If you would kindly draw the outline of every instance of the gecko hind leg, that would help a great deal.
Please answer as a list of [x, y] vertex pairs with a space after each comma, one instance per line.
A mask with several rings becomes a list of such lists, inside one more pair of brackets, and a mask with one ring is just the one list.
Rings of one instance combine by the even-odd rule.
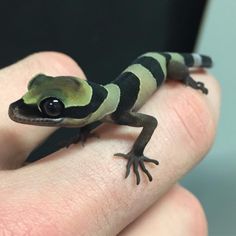
[[99, 138], [99, 136], [96, 132], [90, 133], [94, 130], [103, 123], [99, 121], [96, 121], [96, 122], [89, 124], [85, 126], [80, 129], [80, 133], [76, 136], [75, 136], [73, 140], [73, 144], [77, 144], [77, 143], [81, 142], [82, 146], [84, 146], [86, 142], [89, 138]]
[[203, 82], [195, 81], [191, 76], [187, 76], [183, 81], [184, 84], [191, 87], [195, 89], [201, 90], [204, 94], [208, 94], [208, 89], [205, 87]]
[[83, 146], [84, 146], [86, 142], [89, 138], [93, 138], [94, 137], [99, 138], [99, 137], [95, 132], [91, 133], [94, 130], [103, 123], [101, 121], [97, 121], [80, 128], [80, 130], [74, 136], [69, 138], [69, 139], [61, 141], [59, 145], [58, 144], [59, 148], [65, 148], [63, 147], [69, 148], [72, 144], [76, 144], [80, 142], [82, 145]]
[[189, 70], [187, 66], [177, 61], [171, 61], [168, 63], [167, 70], [167, 75], [168, 79], [177, 80], [181, 81], [183, 83], [188, 86], [192, 87], [194, 89], [201, 90], [204, 94], [208, 94], [208, 90], [205, 86], [203, 82], [195, 81], [190, 75], [190, 74]]
[[98, 121], [91, 123], [85, 126], [80, 129], [80, 132], [78, 136], [74, 137], [73, 144], [75, 144], [79, 142], [81, 142], [82, 146], [84, 146], [86, 142], [89, 138], [99, 138], [99, 136], [95, 133], [96, 132], [90, 133], [94, 130], [103, 123], [101, 121]]

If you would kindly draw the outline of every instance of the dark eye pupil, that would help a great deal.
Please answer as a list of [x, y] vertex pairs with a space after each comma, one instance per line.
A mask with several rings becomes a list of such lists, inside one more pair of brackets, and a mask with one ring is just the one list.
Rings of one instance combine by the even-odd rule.
[[42, 112], [46, 115], [50, 117], [57, 117], [61, 115], [63, 113], [64, 107], [63, 103], [59, 100], [60, 99], [50, 97], [43, 100], [40, 104], [40, 108]]

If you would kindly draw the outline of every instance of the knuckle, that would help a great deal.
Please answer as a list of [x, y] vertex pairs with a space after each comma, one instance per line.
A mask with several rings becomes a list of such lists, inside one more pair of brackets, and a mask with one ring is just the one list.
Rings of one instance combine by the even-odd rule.
[[185, 222], [185, 225], [191, 235], [207, 235], [207, 227], [208, 229], [206, 217], [202, 206], [196, 196], [186, 189], [182, 187], [177, 187], [174, 192], [175, 192], [174, 196], [171, 196], [177, 201], [172, 201], [176, 204], [175, 208], [179, 210], [178, 211], [179, 216], [181, 216], [182, 220], [182, 222]]

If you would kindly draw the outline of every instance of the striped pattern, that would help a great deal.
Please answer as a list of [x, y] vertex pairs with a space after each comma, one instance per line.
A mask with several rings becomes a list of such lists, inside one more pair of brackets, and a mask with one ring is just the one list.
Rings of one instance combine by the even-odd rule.
[[[75, 77], [65, 76], [61, 76], [53, 77], [42, 74], [37, 75], [29, 82], [28, 91], [22, 98], [23, 104], [29, 108], [24, 108], [27, 121], [29, 123], [47, 126], [51, 120], [42, 113], [37, 113], [33, 110], [33, 116], [30, 116], [29, 110], [37, 108], [43, 100], [50, 97], [54, 97], [58, 99], [63, 103], [65, 108], [61, 114], [59, 123], [56, 117], [55, 119], [54, 126], [80, 127], [99, 120], [104, 121], [111, 121], [113, 116], [120, 115], [127, 111], [137, 111], [149, 98], [165, 81], [168, 73], [169, 79], [177, 79], [187, 84], [196, 89], [200, 89], [207, 95], [207, 89], [200, 83], [196, 82], [189, 77], [187, 82], [185, 81], [188, 74], [186, 67], [212, 67], [212, 60], [207, 56], [196, 54], [164, 52], [163, 53], [149, 52], [140, 56], [113, 81], [105, 86], [101, 85]], [[19, 114], [18, 121], [22, 123], [22, 114]], [[17, 116], [13, 115], [15, 121]], [[14, 114], [19, 113], [19, 109]]]
[[139, 64], [143, 66], [143, 68], [151, 72], [152, 76], [156, 81], [156, 85], [158, 86], [162, 84], [165, 78], [165, 74], [164, 74], [159, 62], [157, 62], [157, 60], [150, 56], [145, 56], [144, 54], [144, 56], [137, 58], [133, 63], [134, 65]]
[[138, 78], [135, 74], [131, 72], [125, 71], [114, 81], [113, 80], [113, 84], [115, 84], [119, 87], [120, 91], [120, 100], [117, 109], [116, 108], [116, 113], [122, 113], [126, 110], [130, 110], [136, 101], [139, 93], [140, 82]]
[[121, 98], [120, 91], [120, 90], [118, 86], [114, 84], [109, 84], [104, 86], [107, 92], [107, 96], [106, 98], [101, 104], [96, 111], [91, 114], [87, 121], [89, 123], [103, 119], [105, 116], [110, 114], [116, 111], [117, 108], [120, 101], [120, 96]]
[[202, 55], [195, 53], [172, 53], [165, 52], [163, 53], [159, 53], [162, 55], [166, 58], [167, 62], [167, 63], [171, 60], [176, 60], [183, 63], [184, 64], [188, 67], [202, 67], [207, 68], [212, 67], [212, 61], [210, 57], [203, 55]]
[[163, 53], [149, 52], [144, 54], [139, 57], [126, 69], [122, 72], [120, 76], [115, 79], [112, 83], [117, 85], [120, 90], [120, 100], [115, 114], [120, 114], [125, 111], [131, 110], [135, 110], [139, 109], [154, 92], [165, 82], [167, 74], [167, 66], [169, 62], [173, 60], [180, 62], [188, 67], [209, 67], [213, 64], [209, 57], [193, 53], [179, 53], [165, 52]]
[[103, 86], [87, 81], [88, 84], [92, 90], [92, 94], [91, 99], [86, 105], [82, 106], [72, 106], [65, 109], [64, 116], [70, 118], [74, 118], [79, 119], [84, 118], [88, 116], [97, 111], [102, 104], [106, 99], [108, 94], [108, 92]]
[[[158, 82], [158, 77], [154, 77], [155, 73], [154, 75], [153, 72], [146, 67], [145, 67], [141, 64], [132, 64], [132, 65], [128, 67], [125, 71], [125, 72], [132, 73], [135, 75], [136, 81], [138, 81], [139, 85], [138, 88], [138, 92], [136, 95], [135, 93], [136, 99], [131, 105], [130, 110], [135, 110], [139, 109], [148, 98], [156, 91], [158, 84], [160, 85], [164, 78]], [[124, 97], [124, 101], [126, 100]], [[127, 99], [127, 94], [126, 97]]]
[[124, 70], [118, 78], [111, 83], [113, 83], [119, 86], [121, 92], [120, 102], [117, 108], [116, 114], [120, 114], [125, 111], [130, 110], [135, 110], [139, 109], [152, 94], [156, 91], [157, 87], [160, 87], [165, 80], [167, 72], [166, 71], [166, 61], [165, 57], [158, 53], [147, 53], [142, 55], [135, 60], [128, 68]]
[[[167, 65], [172, 60], [180, 62], [189, 67], [207, 67], [211, 66], [211, 61], [209, 57], [198, 55], [200, 54], [176, 53], [165, 52], [163, 53], [149, 52], [140, 56], [113, 81], [109, 85], [104, 86], [87, 81], [79, 81], [80, 84], [79, 89], [81, 88], [80, 97], [76, 99], [77, 105], [66, 107], [64, 114], [64, 116], [68, 118], [86, 120], [86, 123], [93, 122], [102, 118], [109, 114], [119, 115], [126, 111], [137, 111], [161, 85], [165, 82], [167, 74]], [[84, 98], [85, 93], [87, 98], [83, 101], [83, 105], [79, 105]]]

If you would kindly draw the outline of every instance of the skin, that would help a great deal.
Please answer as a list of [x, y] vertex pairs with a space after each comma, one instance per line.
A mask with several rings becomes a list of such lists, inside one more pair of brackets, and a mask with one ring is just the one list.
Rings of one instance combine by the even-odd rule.
[[199, 92], [173, 81], [166, 84], [146, 103], [140, 111], [158, 117], [159, 125], [146, 149], [147, 154], [153, 157], [157, 156], [161, 164], [156, 168], [149, 167], [154, 179], [150, 184], [145, 177], [138, 188], [135, 183], [135, 178], [124, 179], [126, 161], [121, 158], [113, 157], [111, 153], [123, 150], [128, 150], [139, 133], [137, 129], [130, 127], [118, 127], [114, 125], [107, 125], [99, 128], [97, 132], [102, 139], [89, 139], [84, 148], [79, 145], [74, 145], [67, 149], [63, 149], [33, 164], [20, 168], [30, 151], [55, 130], [55, 128], [28, 126], [15, 123], [8, 118], [7, 112], [9, 104], [17, 99], [25, 92], [28, 81], [34, 74], [41, 72], [55, 76], [64, 74], [85, 77], [79, 67], [68, 57], [62, 54], [47, 52], [32, 55], [14, 65], [0, 71], [1, 86], [5, 89], [0, 93], [1, 106], [0, 111], [0, 157], [0, 189], [0, 234], [11, 235], [135, 235], [207, 235], [207, 224], [205, 215], [199, 202], [194, 196], [182, 187], [176, 184], [178, 180], [199, 162], [211, 147], [215, 134], [219, 113], [220, 94], [218, 84], [212, 77], [200, 71], [192, 76], [198, 80], [205, 82], [210, 93], [205, 97]]

